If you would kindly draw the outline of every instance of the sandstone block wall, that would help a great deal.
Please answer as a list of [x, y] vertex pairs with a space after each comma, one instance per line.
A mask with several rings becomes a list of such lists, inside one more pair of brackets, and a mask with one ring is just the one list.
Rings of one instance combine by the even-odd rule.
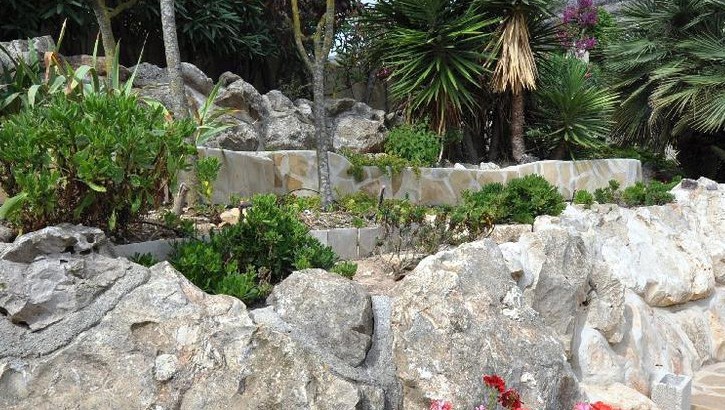
[[[460, 200], [463, 191], [480, 189], [482, 185], [494, 182], [505, 183], [511, 179], [531, 174], [540, 174], [559, 189], [560, 193], [567, 199], [571, 199], [575, 191], [585, 189], [590, 191], [607, 186], [609, 179], [617, 180], [623, 188], [642, 180], [641, 162], [631, 159], [612, 159], [573, 161], [543, 161], [493, 170], [458, 169], [448, 168], [420, 168], [418, 173], [409, 168], [391, 177], [376, 167], [365, 167], [363, 181], [357, 181], [347, 172], [351, 165], [347, 158], [330, 152], [330, 166], [333, 190], [342, 195], [363, 190], [377, 196], [384, 185], [386, 198], [408, 198], [413, 201], [431, 205], [454, 204]], [[303, 194], [315, 194], [318, 190], [318, 177], [315, 151], [300, 151], [240, 152], [200, 147], [200, 155], [212, 155], [221, 159], [223, 166], [215, 186], [214, 201], [227, 202], [232, 194], [247, 196], [257, 193], [275, 193], [282, 194], [294, 191]]]

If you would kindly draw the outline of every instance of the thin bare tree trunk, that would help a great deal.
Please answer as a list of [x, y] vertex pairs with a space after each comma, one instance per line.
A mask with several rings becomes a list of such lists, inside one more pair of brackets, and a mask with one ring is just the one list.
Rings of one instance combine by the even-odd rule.
[[105, 59], [106, 76], [110, 76], [115, 55], [116, 41], [113, 32], [111, 22], [111, 16], [106, 4], [105, 0], [91, 0], [90, 4], [95, 16], [100, 29]]
[[[176, 118], [189, 118], [189, 113], [184, 84], [181, 72], [181, 64], [175, 20], [174, 0], [160, 0], [161, 19], [169, 82], [173, 105], [174, 114]], [[180, 213], [184, 202], [193, 207], [197, 201], [198, 178], [195, 171], [195, 167], [198, 156], [195, 150], [187, 159], [192, 170], [180, 173], [180, 183], [187, 186], [186, 195], [178, 195], [174, 200], [174, 212]], [[193, 133], [188, 138], [187, 142], [196, 147]]]
[[323, 204], [328, 205], [332, 203], [333, 199], [331, 187], [329, 161], [329, 137], [325, 123], [324, 82], [324, 61], [315, 64], [313, 76], [313, 86], [314, 106], [313, 106], [315, 125], [318, 170], [320, 195], [321, 195]]
[[513, 93], [511, 97], [511, 126], [510, 126], [512, 151], [513, 159], [520, 164], [524, 157], [525, 152], [524, 131], [524, 93], [522, 89], [517, 93]]
[[329, 157], [328, 153], [331, 143], [327, 130], [325, 118], [326, 114], [324, 94], [325, 64], [332, 46], [334, 31], [334, 0], [326, 0], [326, 12], [318, 23], [317, 28], [312, 37], [314, 50], [311, 58], [304, 46], [302, 33], [298, 0], [291, 0], [295, 44], [305, 65], [311, 73], [313, 78], [313, 111], [315, 119], [315, 129], [317, 144], [317, 154], [319, 187], [323, 208], [327, 210], [333, 201], [329, 163]]

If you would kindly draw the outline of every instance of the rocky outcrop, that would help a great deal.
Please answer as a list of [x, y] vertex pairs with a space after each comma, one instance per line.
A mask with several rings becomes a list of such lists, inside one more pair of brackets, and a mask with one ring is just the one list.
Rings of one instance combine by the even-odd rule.
[[[560, 217], [538, 217], [533, 232], [524, 234], [517, 243], [502, 244], [509, 272], [518, 271], [527, 300], [558, 333], [566, 347], [569, 342], [571, 363], [579, 380], [587, 385], [586, 391], [596, 391], [596, 398], [611, 394], [609, 402], [616, 404], [620, 385], [643, 396], [649, 396], [652, 382], [664, 372], [691, 375], [704, 364], [722, 361], [725, 342], [725, 288], [720, 286], [725, 234], [725, 187], [703, 178], [698, 181], [685, 180], [671, 192], [677, 197], [676, 203], [660, 206], [627, 209], [604, 204], [587, 211], [570, 205]], [[542, 276], [551, 276], [556, 286], [548, 286], [552, 279], [542, 282]], [[538, 295], [557, 303], [539, 303]], [[554, 268], [545, 275], [547, 262]]]
[[55, 50], [55, 43], [51, 36], [44, 36], [31, 39], [15, 40], [7, 42], [0, 42], [0, 46], [7, 50], [7, 53], [0, 50], [0, 74], [6, 67], [10, 68], [14, 66], [13, 61], [21, 60], [27, 63], [34, 61], [38, 61], [42, 62], [44, 53]]
[[577, 383], [553, 329], [547, 328], [533, 309], [525, 303], [521, 290], [509, 275], [501, 253], [493, 241], [483, 240], [426, 258], [396, 289], [393, 310], [394, 356], [398, 374], [403, 386], [403, 409], [425, 409], [433, 398], [450, 400], [459, 408], [472, 408], [481, 404], [486, 395], [480, 380], [483, 374], [499, 373], [520, 391], [527, 407], [552, 410], [570, 408], [579, 397]]
[[362, 285], [321, 270], [297, 271], [275, 288], [264, 306], [251, 310], [235, 298], [204, 294], [165, 262], [148, 269], [111, 255], [103, 234], [96, 229], [64, 225], [22, 235], [0, 252], [0, 408], [25, 409], [76, 406], [80, 408], [425, 409], [432, 399], [445, 399], [464, 409], [482, 403], [481, 374], [498, 373], [519, 390], [528, 409], [567, 409], [578, 399], [601, 400], [624, 408], [657, 409], [647, 396], [663, 372], [690, 375], [704, 365], [725, 360], [725, 286], [715, 277], [721, 274], [725, 187], [704, 179], [685, 182], [673, 190], [678, 202], [664, 206], [630, 209], [607, 206], [585, 210], [570, 206], [560, 218], [541, 217], [514, 242], [496, 243], [488, 238], [428, 257], [384, 296], [371, 295]]

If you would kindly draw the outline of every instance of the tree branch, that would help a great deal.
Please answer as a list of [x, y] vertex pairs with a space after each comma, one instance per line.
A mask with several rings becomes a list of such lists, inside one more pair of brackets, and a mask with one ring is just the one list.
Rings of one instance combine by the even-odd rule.
[[138, 1], [139, 0], [127, 0], [110, 10], [109, 11], [109, 17], [112, 18], [116, 17], [118, 15], [122, 12], [134, 6]]
[[294, 37], [296, 46], [301, 58], [310, 72], [314, 71], [313, 70], [313, 65], [307, 52], [302, 41], [302, 37], [303, 37], [300, 20], [300, 14], [298, 4], [298, 0], [291, 0], [292, 9], [293, 25]]

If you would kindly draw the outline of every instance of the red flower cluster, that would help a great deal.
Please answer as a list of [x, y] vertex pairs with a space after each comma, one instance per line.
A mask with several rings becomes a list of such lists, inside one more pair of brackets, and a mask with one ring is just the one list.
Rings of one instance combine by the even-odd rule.
[[491, 375], [483, 375], [483, 384], [499, 393], [497, 400], [505, 409], [512, 410], [524, 410], [518, 391], [512, 388], [506, 389], [505, 381], [499, 376], [495, 374]]
[[498, 399], [500, 403], [504, 408], [514, 410], [518, 410], [522, 408], [522, 404], [519, 393], [513, 389], [508, 389], [500, 395]]
[[499, 376], [494, 374], [495, 375], [483, 375], [483, 382], [485, 385], [495, 389], [500, 393], [504, 393], [506, 389], [505, 385], [505, 381]]
[[615, 408], [600, 401], [597, 402], [593, 403], [592, 402], [591, 406], [593, 410], [616, 410]]

